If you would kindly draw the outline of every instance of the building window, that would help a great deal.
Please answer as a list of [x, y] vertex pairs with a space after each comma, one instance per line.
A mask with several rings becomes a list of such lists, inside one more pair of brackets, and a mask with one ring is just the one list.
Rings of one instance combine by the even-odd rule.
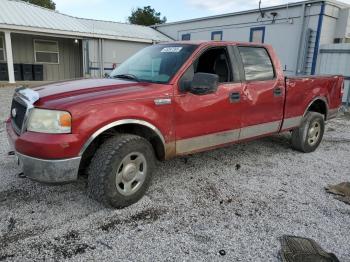
[[182, 36], [182, 40], [187, 41], [191, 39], [191, 35], [189, 34], [183, 34]]
[[0, 37], [0, 61], [5, 61], [5, 50], [4, 39], [1, 35]]
[[250, 31], [250, 42], [259, 43], [264, 43], [265, 33], [265, 27], [258, 27], [254, 28], [251, 28]]
[[34, 40], [34, 48], [35, 62], [38, 63], [59, 64], [59, 52], [58, 43], [57, 41], [39, 40]]
[[242, 60], [244, 68], [245, 74], [245, 79], [248, 81], [255, 81], [270, 80], [275, 77], [274, 69], [269, 55], [265, 48], [259, 47], [246, 47], [240, 46], [242, 47], [238, 47]]
[[214, 31], [216, 32], [212, 32], [211, 35], [211, 40], [217, 41], [221, 41], [222, 40], [223, 32], [221, 31]]

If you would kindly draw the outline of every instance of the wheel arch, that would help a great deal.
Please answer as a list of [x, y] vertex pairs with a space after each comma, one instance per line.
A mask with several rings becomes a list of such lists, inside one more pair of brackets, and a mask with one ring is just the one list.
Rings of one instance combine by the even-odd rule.
[[122, 120], [114, 121], [102, 127], [93, 133], [84, 144], [78, 155], [85, 159], [94, 154], [98, 147], [104, 139], [108, 138], [118, 133], [128, 133], [138, 135], [144, 138], [149, 141], [152, 145], [154, 149], [156, 155], [159, 160], [163, 160], [165, 157], [165, 141], [164, 137], [161, 132], [157, 127], [150, 123], [146, 121], [138, 119], [124, 119]]
[[327, 120], [328, 112], [329, 109], [327, 99], [324, 97], [316, 97], [309, 103], [304, 113], [303, 117], [305, 117], [306, 113], [311, 111], [312, 112], [316, 112], [321, 114], [324, 115], [324, 119]]

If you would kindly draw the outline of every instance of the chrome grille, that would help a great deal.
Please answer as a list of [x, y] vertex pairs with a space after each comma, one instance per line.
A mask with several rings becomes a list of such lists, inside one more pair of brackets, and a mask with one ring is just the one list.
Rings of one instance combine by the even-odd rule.
[[12, 124], [13, 128], [18, 135], [22, 134], [22, 132], [25, 132], [28, 119], [30, 112], [33, 108], [34, 107], [34, 103], [39, 100], [39, 93], [31, 89], [26, 88], [22, 87], [20, 87], [15, 90], [15, 93], [12, 101], [11, 110], [11, 116]]
[[25, 102], [20, 99], [20, 98], [15, 96], [13, 99], [11, 109], [11, 114], [12, 124], [15, 130], [18, 134], [21, 132], [22, 128], [25, 118], [27, 110], [27, 106]]

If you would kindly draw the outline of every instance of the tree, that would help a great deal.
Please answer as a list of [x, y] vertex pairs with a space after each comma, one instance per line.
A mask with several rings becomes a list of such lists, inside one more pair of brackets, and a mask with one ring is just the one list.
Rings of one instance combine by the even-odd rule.
[[151, 8], [151, 6], [144, 6], [146, 7], [142, 8], [133, 9], [131, 14], [128, 18], [129, 23], [133, 24], [142, 25], [148, 26], [156, 24], [160, 24], [164, 23], [168, 20], [165, 16], [161, 19], [161, 14], [160, 12], [156, 12], [155, 9]]
[[56, 4], [51, 0], [23, 0], [26, 2], [32, 3], [32, 4], [40, 6], [46, 8], [54, 10], [56, 9]]

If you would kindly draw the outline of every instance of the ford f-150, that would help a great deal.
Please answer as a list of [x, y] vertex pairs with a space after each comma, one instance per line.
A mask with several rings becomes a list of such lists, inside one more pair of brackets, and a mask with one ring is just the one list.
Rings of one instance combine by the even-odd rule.
[[136, 202], [143, 196], [149, 185], [156, 161], [216, 148], [287, 131], [292, 132], [291, 141], [293, 148], [302, 152], [312, 152], [319, 146], [325, 130], [325, 121], [335, 117], [340, 106], [344, 83], [342, 76], [305, 76], [285, 77], [278, 58], [270, 45], [230, 42], [193, 42], [188, 41], [157, 44], [143, 49], [116, 68], [109, 76], [103, 79], [84, 79], [54, 83], [30, 89], [24, 87], [16, 89], [11, 106], [11, 115], [7, 122], [7, 133], [25, 176], [37, 181], [49, 183], [64, 183], [76, 180], [79, 174], [87, 174], [90, 195], [108, 206], [121, 208]]

